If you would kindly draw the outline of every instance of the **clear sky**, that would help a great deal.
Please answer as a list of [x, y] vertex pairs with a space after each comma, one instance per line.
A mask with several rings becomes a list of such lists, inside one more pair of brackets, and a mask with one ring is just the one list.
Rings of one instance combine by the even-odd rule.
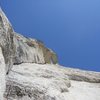
[[58, 55], [59, 59], [59, 63], [65, 66], [73, 67], [77, 67], [82, 69], [100, 71], [100, 0], [0, 0], [0, 4], [2, 8], [11, 22], [16, 32], [23, 34], [23, 35], [41, 40], [46, 44], [46, 46], [54, 50]]

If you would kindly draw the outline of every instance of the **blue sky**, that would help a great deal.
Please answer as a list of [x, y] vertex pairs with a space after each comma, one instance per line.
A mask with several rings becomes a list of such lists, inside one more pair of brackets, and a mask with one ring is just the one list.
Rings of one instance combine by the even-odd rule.
[[48, 47], [54, 50], [58, 55], [59, 59], [59, 63], [65, 66], [74, 67], [75, 67], [88, 70], [100, 71], [100, 0], [0, 0], [0, 4], [13, 26], [16, 32], [23, 34], [25, 36], [35, 38], [43, 41], [46, 45]]

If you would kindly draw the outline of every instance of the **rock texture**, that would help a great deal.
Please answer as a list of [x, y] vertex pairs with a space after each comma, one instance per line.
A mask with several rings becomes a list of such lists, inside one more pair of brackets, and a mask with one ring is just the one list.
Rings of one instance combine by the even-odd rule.
[[6, 72], [8, 73], [11, 68], [12, 68], [13, 64], [28, 63], [35, 63], [42, 64], [49, 63], [49, 64], [51, 63], [56, 64], [57, 62], [57, 57], [55, 53], [51, 50], [45, 47], [45, 45], [41, 42], [37, 40], [29, 38], [25, 38], [25, 37], [14, 32], [14, 31], [10, 23], [5, 15], [1, 9], [0, 10], [0, 44], [3, 50], [4, 58], [5, 58], [5, 62], [7, 67]]
[[[9, 74], [7, 80], [7, 87], [6, 94], [8, 98], [14, 97], [12, 98], [16, 100], [18, 99], [29, 100], [31, 99], [32, 100], [56, 100], [61, 93], [68, 92], [68, 89], [71, 85], [67, 75], [64, 74], [63, 71], [60, 70], [57, 66], [53, 65], [44, 65], [34, 64], [25, 63], [18, 65], [14, 65], [11, 72]], [[25, 97], [30, 98], [28, 99], [22, 99]], [[10, 88], [10, 93], [9, 90], [9, 86]], [[58, 99], [61, 100], [63, 99]]]
[[5, 77], [6, 73], [5, 72], [5, 66], [6, 68], [3, 55], [1, 46], [0, 48], [0, 100], [3, 100], [3, 95], [5, 91], [6, 88], [4, 87], [6, 86]]
[[[71, 69], [70, 67], [70, 70], [66, 68], [63, 71], [63, 67], [59, 66], [61, 65], [57, 65], [45, 64], [46, 65], [34, 64], [25, 63], [18, 65], [14, 65], [12, 69], [7, 78], [7, 87], [5, 95], [8, 99], [9, 100], [91, 100], [99, 100], [100, 98], [100, 73], [92, 72], [90, 72], [79, 70], [79, 72], [75, 69]], [[75, 74], [73, 75], [75, 76], [71, 76], [70, 81], [67, 75], [68, 75], [69, 72], [71, 75]], [[89, 77], [88, 76], [89, 74], [93, 76]], [[76, 79], [74, 78], [72, 77], [76, 77]], [[78, 73], [78, 77], [77, 75]], [[94, 81], [95, 80], [97, 81]]]
[[6, 67], [7, 65], [6, 70], [6, 72], [8, 72], [9, 68], [10, 70], [13, 64], [13, 62], [12, 59], [13, 61], [14, 51], [13, 49], [14, 47], [13, 48], [14, 44], [13, 39], [14, 35], [12, 27], [7, 18], [1, 9], [0, 10], [0, 46], [2, 47], [3, 53], [5, 59]]
[[77, 69], [66, 68], [57, 64], [58, 63], [56, 54], [51, 50], [46, 47], [45, 46], [42, 42], [35, 39], [28, 38], [21, 35], [15, 32], [7, 18], [1, 9], [0, 10], [0, 100], [91, 100], [100, 100], [100, 73], [98, 72], [84, 71]]
[[45, 45], [41, 42], [37, 40], [29, 38], [26, 38], [21, 35], [20, 35], [16, 33], [15, 32], [14, 43], [15, 51], [14, 62], [13, 60], [14, 64], [27, 63], [32, 63], [45, 64], [47, 63], [52, 64], [50, 63], [54, 64], [57, 64], [57, 57], [55, 53], [51, 50], [45, 47]]
[[87, 71], [78, 69], [74, 69], [73, 67], [73, 69], [68, 67], [66, 68], [64, 67], [60, 68], [64, 71], [65, 75], [68, 75], [69, 79], [72, 80], [80, 81], [84, 81], [92, 83], [100, 83], [100, 72]]

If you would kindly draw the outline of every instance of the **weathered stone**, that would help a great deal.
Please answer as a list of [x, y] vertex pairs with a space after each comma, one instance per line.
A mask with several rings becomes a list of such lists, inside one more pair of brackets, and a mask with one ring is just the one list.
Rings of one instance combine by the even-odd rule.
[[84, 81], [94, 83], [100, 83], [100, 72], [88, 71], [78, 69], [70, 68], [66, 67], [68, 68], [62, 67], [63, 69], [61, 70], [64, 70], [64, 73], [69, 76], [69, 79], [79, 81]]
[[44, 44], [39, 41], [35, 40], [36, 39], [27, 38], [14, 32], [14, 31], [10, 23], [1, 9], [0, 10], [0, 46], [2, 47], [5, 60], [6, 66], [7, 66], [6, 68], [6, 72], [10, 72], [8, 71], [11, 70], [12, 66], [14, 65], [12, 64], [28, 63], [34, 63], [43, 64], [47, 63], [52, 64], [50, 63], [57, 64], [57, 58], [55, 53], [49, 49], [44, 46]]
[[0, 100], [3, 100], [3, 95], [5, 91], [6, 87], [5, 78], [6, 73], [5, 70], [5, 63], [2, 51], [2, 48], [0, 46]]
[[[32, 100], [49, 100], [47, 99], [53, 100], [50, 98], [55, 98], [52, 95], [52, 93], [53, 91], [58, 94], [68, 92], [68, 89], [71, 85], [69, 80], [67, 76], [68, 75], [63, 74], [63, 71], [60, 70], [59, 67], [58, 67], [54, 65], [51, 65], [47, 64], [49, 65], [44, 64], [46, 65], [32, 64], [26, 63], [24, 64], [25, 63], [18, 65], [14, 65], [11, 72], [9, 74], [7, 80], [7, 87], [5, 95], [5, 97], [12, 98], [23, 98], [24, 96], [28, 96], [28, 97]], [[55, 94], [54, 94], [55, 96], [57, 95]], [[30, 98], [35, 98], [33, 99]], [[56, 100], [56, 96], [55, 99]]]
[[12, 27], [5, 15], [0, 8], [0, 46], [2, 47], [3, 53], [5, 59], [6, 67], [6, 72], [10, 71], [9, 70], [9, 68], [10, 70], [13, 64], [13, 60], [14, 52], [13, 48], [14, 44], [13, 39], [14, 35]]
[[[82, 99], [87, 98], [86, 100], [90, 100], [88, 99], [91, 97], [87, 96], [87, 94], [92, 96], [92, 98], [95, 98], [91, 100], [99, 100], [100, 98], [100, 83], [95, 83], [100, 81], [100, 73], [92, 72], [88, 71], [84, 71], [70, 68], [70, 70], [67, 68], [62, 67], [58, 65], [44, 64], [44, 65], [28, 63], [22, 63], [24, 64], [14, 65], [8, 76], [7, 81], [7, 87], [5, 95], [6, 97], [11, 98], [8, 100], [75, 100], [74, 98], [78, 98], [76, 100], [80, 100], [80, 98], [84, 98]], [[68, 75], [69, 72], [70, 74], [75, 76], [74, 80], [74, 82], [72, 77], [71, 79], [70, 77], [70, 81], [67, 75]], [[80, 79], [77, 78], [77, 73], [78, 75], [79, 73], [78, 77], [80, 77]], [[87, 76], [90, 75], [91, 75], [91, 77]], [[96, 94], [93, 93], [95, 92]], [[87, 77], [87, 81], [86, 79]]]
[[[35, 39], [27, 38], [17, 33], [15, 33], [11, 25], [2, 10], [0, 8], [0, 100], [81, 100], [100, 100], [100, 73], [95, 72], [78, 70], [78, 69], [65, 68], [57, 64], [57, 55], [51, 50], [45, 47], [45, 45], [40, 41]], [[6, 77], [6, 83], [5, 80], [5, 75]], [[4, 93], [4, 97], [3, 99], [3, 95]]]

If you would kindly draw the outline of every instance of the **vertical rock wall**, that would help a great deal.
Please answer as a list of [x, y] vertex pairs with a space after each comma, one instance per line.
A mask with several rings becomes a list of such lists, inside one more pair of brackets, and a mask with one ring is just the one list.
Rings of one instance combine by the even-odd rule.
[[28, 63], [32, 63], [43, 64], [47, 63], [52, 64], [56, 64], [57, 62], [57, 57], [55, 53], [51, 50], [45, 47], [45, 45], [41, 42], [35, 39], [27, 38], [19, 34], [15, 33], [10, 23], [5, 15], [1, 9], [0, 10], [0, 46], [1, 46], [3, 50], [3, 54], [5, 59], [6, 67], [6, 73], [8, 73], [11, 69], [13, 65], [13, 64]]
[[0, 48], [0, 100], [4, 100], [3, 97], [3, 93], [4, 95], [6, 85], [4, 84], [6, 84], [5, 79], [5, 73], [6, 75], [5, 68], [5, 63], [2, 51], [1, 46]]
[[14, 47], [13, 43], [14, 45], [13, 40], [14, 35], [13, 30], [10, 23], [1, 9], [0, 10], [0, 45], [2, 48], [5, 61], [7, 67], [6, 68], [6, 72], [10, 71], [8, 70], [11, 69], [11, 68], [13, 64], [13, 60], [12, 62], [14, 54], [13, 45]]

